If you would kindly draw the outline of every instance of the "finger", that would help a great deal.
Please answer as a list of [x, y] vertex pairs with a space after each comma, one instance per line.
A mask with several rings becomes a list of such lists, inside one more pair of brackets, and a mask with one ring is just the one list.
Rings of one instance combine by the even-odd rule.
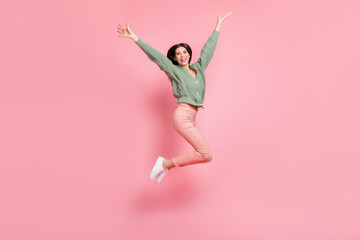
[[119, 23], [120, 28], [123, 29], [123, 28]]
[[232, 14], [234, 12], [229, 12], [231, 13], [226, 14], [226, 17]]
[[222, 15], [221, 20], [225, 19], [226, 17], [232, 14], [232, 12], [229, 13], [225, 15]]
[[128, 23], [127, 24], [127, 30], [130, 34], [131, 30]]

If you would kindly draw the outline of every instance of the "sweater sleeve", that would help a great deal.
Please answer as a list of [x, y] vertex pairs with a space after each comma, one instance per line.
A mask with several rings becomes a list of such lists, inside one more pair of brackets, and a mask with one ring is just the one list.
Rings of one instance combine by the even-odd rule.
[[159, 66], [160, 69], [165, 72], [170, 73], [174, 68], [173, 63], [165, 56], [157, 50], [152, 47], [141, 39], [139, 39], [136, 43], [145, 53], [151, 61], [152, 61]]
[[202, 49], [200, 54], [200, 58], [198, 61], [200, 65], [203, 69], [204, 70], [206, 69], [209, 63], [212, 58], [217, 44], [219, 33], [219, 31], [214, 30], [214, 31], [210, 37], [208, 39], [206, 43]]

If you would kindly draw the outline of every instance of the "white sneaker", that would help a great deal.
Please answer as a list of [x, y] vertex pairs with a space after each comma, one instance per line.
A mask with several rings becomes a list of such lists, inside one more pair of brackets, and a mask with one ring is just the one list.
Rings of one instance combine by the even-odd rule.
[[164, 171], [164, 168], [162, 166], [163, 163], [166, 159], [160, 156], [157, 159], [155, 164], [150, 174], [150, 180], [152, 180], [163, 171]]
[[163, 170], [159, 175], [157, 179], [157, 182], [160, 183], [160, 182], [164, 176], [165, 176], [168, 171], [167, 167], [166, 169]]

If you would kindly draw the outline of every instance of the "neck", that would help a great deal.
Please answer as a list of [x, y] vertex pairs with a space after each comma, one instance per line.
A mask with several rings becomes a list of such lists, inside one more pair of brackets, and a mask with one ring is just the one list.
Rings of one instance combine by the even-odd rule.
[[189, 65], [188, 63], [186, 66], [182, 66], [184, 69], [189, 70], [190, 70]]

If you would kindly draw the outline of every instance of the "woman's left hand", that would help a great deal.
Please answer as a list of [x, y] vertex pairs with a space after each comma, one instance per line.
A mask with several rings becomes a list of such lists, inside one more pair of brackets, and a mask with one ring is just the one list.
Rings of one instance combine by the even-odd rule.
[[227, 17], [233, 13], [234, 12], [230, 12], [226, 14], [219, 14], [217, 18], [217, 22], [220, 23]]

